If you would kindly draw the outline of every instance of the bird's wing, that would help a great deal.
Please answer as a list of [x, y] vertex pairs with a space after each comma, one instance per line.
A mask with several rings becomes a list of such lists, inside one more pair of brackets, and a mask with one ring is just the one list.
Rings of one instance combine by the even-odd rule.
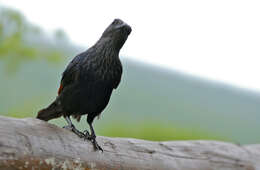
[[121, 62], [119, 60], [118, 67], [116, 69], [116, 73], [117, 77], [116, 75], [115, 78], [113, 82], [113, 89], [116, 89], [118, 86], [121, 80], [122, 72], [123, 70]]
[[83, 53], [78, 55], [69, 63], [69, 64], [65, 70], [62, 75], [62, 77], [59, 89], [58, 90], [58, 94], [60, 94], [65, 87], [73, 83], [78, 80], [80, 73], [80, 68], [79, 64], [81, 60]]
[[122, 72], [120, 73], [119, 74], [119, 75], [115, 80], [113, 84], [113, 89], [116, 89], [120, 83], [121, 79]]

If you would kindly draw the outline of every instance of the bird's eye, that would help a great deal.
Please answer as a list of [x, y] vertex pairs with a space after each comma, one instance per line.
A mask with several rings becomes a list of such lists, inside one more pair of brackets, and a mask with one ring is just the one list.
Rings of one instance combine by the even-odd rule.
[[111, 23], [114, 25], [118, 24], [117, 23], [117, 20], [115, 20]]
[[114, 25], [121, 23], [120, 22], [120, 20], [116, 19], [111, 23]]

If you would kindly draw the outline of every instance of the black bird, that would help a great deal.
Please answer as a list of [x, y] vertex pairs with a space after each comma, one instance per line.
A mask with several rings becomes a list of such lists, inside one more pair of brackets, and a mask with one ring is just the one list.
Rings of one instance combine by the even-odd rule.
[[[108, 103], [113, 90], [117, 88], [120, 82], [122, 73], [122, 66], [119, 57], [119, 52], [131, 32], [131, 27], [119, 19], [115, 19], [106, 29], [99, 40], [90, 48], [86, 51], [76, 56], [68, 65], [62, 75], [60, 86], [56, 100], [46, 108], [39, 111], [37, 117], [39, 119], [47, 121], [56, 118], [63, 116], [69, 125], [63, 128], [69, 129], [80, 137], [91, 140], [95, 149], [103, 150], [97, 143], [94, 129], [92, 125], [94, 118], [99, 115], [104, 110]], [[87, 131], [81, 132], [75, 128], [71, 121], [70, 116], [80, 121], [81, 116], [87, 114], [87, 121], [90, 127], [91, 135]]]

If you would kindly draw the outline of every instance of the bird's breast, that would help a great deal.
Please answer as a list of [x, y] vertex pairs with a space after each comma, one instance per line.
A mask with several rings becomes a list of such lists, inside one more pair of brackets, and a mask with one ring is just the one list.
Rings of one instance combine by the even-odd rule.
[[119, 78], [117, 77], [121, 77], [122, 72], [122, 68], [121, 63], [119, 63], [115, 61], [113, 62], [104, 62], [99, 65], [96, 69], [97, 70], [96, 74], [97, 72], [97, 77], [100, 77], [98, 78], [104, 81], [109, 81]]

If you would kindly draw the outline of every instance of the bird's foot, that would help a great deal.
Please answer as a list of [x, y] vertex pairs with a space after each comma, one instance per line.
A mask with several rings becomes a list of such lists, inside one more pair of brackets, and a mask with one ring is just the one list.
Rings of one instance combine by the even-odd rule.
[[77, 135], [77, 136], [81, 138], [85, 138], [85, 134], [76, 129], [74, 125], [71, 126], [69, 125], [65, 126], [63, 128], [71, 131]]
[[65, 126], [62, 128], [72, 131], [73, 127], [68, 125], [66, 126]]
[[99, 150], [103, 152], [103, 150], [99, 145], [95, 139], [91, 141], [93, 142], [92, 143], [93, 145], [95, 150]]
[[91, 138], [91, 136], [88, 130], [84, 130], [83, 132], [85, 136], [85, 140], [89, 138], [90, 136]]
[[84, 132], [85, 135], [84, 140], [90, 140], [91, 141], [93, 145], [95, 150], [99, 150], [103, 152], [103, 150], [99, 145], [96, 140], [96, 136], [94, 135], [90, 135], [88, 131], [86, 129]]

